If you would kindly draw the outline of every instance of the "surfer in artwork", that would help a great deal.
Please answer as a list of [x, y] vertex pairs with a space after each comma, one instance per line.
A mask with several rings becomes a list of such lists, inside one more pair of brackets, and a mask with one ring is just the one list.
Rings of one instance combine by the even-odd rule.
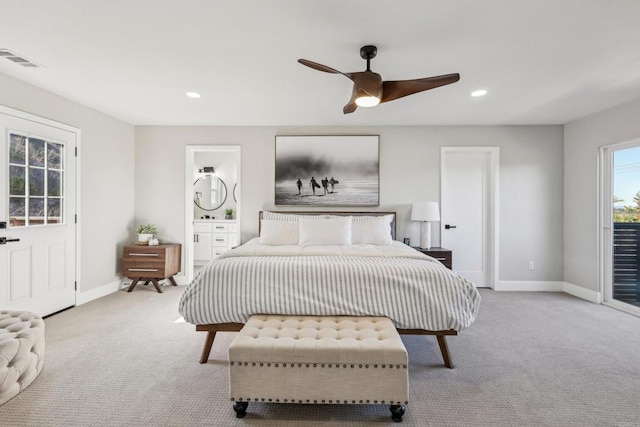
[[321, 180], [323, 189], [324, 191], [324, 195], [326, 195], [328, 191], [329, 180], [326, 176], [325, 178]]
[[334, 179], [332, 176], [331, 179], [328, 181], [331, 186], [331, 190], [330, 193], [333, 193], [334, 191], [334, 185], [338, 183], [339, 183], [339, 181]]
[[303, 185], [301, 180], [299, 177], [297, 180], [296, 186], [297, 184], [298, 191], [299, 196], [301, 193], [302, 185]]
[[320, 188], [320, 186], [317, 182], [313, 176], [312, 177], [310, 181], [310, 185], [312, 189], [313, 193], [313, 195], [316, 195], [316, 188]]

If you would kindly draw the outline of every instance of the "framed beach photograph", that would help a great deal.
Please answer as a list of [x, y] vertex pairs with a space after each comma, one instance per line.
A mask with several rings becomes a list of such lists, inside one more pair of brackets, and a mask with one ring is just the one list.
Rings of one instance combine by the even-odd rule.
[[346, 206], [379, 206], [379, 136], [275, 136], [275, 205]]

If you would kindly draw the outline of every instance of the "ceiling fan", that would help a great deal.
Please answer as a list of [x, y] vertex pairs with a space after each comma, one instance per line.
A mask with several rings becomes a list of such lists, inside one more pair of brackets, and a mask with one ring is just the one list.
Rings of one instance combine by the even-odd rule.
[[461, 78], [458, 73], [430, 77], [418, 79], [397, 81], [383, 81], [380, 74], [370, 71], [370, 61], [377, 55], [377, 46], [367, 45], [360, 48], [360, 56], [368, 62], [366, 71], [359, 72], [345, 73], [321, 64], [304, 59], [299, 59], [298, 62], [313, 69], [334, 74], [342, 74], [354, 82], [351, 98], [343, 109], [343, 114], [353, 113], [358, 107], [371, 107], [379, 104], [424, 91], [457, 82]]

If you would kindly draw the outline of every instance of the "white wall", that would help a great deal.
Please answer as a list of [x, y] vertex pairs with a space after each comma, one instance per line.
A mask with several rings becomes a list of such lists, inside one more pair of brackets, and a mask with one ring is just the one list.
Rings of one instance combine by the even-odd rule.
[[599, 147], [640, 138], [640, 99], [618, 107], [580, 119], [565, 125], [564, 137], [565, 145], [565, 174], [564, 178], [565, 196], [564, 219], [564, 238], [565, 242], [564, 257], [565, 261], [564, 281], [594, 291], [599, 291], [598, 275], [597, 218], [597, 208], [597, 163]]
[[78, 281], [81, 292], [90, 291], [105, 285], [111, 285], [120, 278], [120, 261], [122, 244], [129, 241], [129, 231], [133, 225], [134, 209], [134, 126], [108, 116], [0, 73], [0, 104], [73, 126], [81, 129], [81, 202], [80, 209], [81, 241], [79, 251], [81, 255], [81, 277]]
[[[161, 231], [160, 236], [163, 240], [184, 243], [184, 165], [186, 145], [242, 145], [242, 240], [246, 241], [257, 235], [258, 210], [274, 208], [274, 155], [275, 135], [317, 135], [380, 134], [380, 208], [367, 210], [396, 211], [398, 215], [397, 238], [409, 237], [415, 242], [419, 240], [419, 227], [409, 221], [411, 203], [415, 201], [440, 201], [440, 146], [500, 146], [500, 281], [559, 281], [563, 280], [562, 235], [563, 201], [563, 126], [378, 127], [352, 128], [297, 127], [293, 128], [263, 127], [180, 127], [136, 126], [136, 221], [156, 223]], [[440, 236], [435, 224], [434, 243], [438, 244]], [[535, 261], [535, 271], [528, 270], [528, 261]]]

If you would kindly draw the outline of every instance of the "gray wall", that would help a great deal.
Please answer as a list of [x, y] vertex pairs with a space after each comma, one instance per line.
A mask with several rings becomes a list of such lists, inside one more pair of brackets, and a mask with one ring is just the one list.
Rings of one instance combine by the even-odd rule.
[[[158, 224], [164, 240], [184, 243], [185, 199], [185, 145], [242, 145], [242, 238], [244, 242], [257, 235], [258, 210], [274, 208], [274, 135], [315, 135], [380, 134], [380, 206], [376, 210], [389, 210], [398, 212], [397, 238], [409, 237], [416, 243], [419, 239], [419, 227], [409, 221], [411, 203], [415, 201], [440, 201], [440, 146], [500, 146], [500, 268], [499, 277], [501, 281], [563, 281], [563, 188], [563, 126], [365, 127], [182, 127], [140, 126], [136, 129], [136, 163], [135, 167], [136, 221]], [[439, 243], [439, 224], [434, 224], [434, 244]], [[535, 261], [535, 271], [528, 270], [528, 261]]]
[[564, 183], [565, 191], [564, 224], [564, 238], [565, 242], [564, 257], [565, 262], [564, 275], [565, 281], [593, 291], [599, 291], [598, 274], [598, 255], [597, 238], [598, 230], [597, 217], [598, 159], [599, 147], [640, 138], [640, 99], [618, 107], [580, 119], [565, 125], [564, 137], [565, 147], [565, 172]]
[[130, 230], [133, 226], [134, 208], [134, 126], [108, 116], [0, 73], [0, 104], [9, 107], [70, 125], [81, 129], [81, 148], [80, 152], [81, 166], [81, 201], [80, 207], [81, 242], [78, 250], [81, 255], [81, 277], [79, 281], [80, 291], [85, 292], [120, 279], [121, 245], [129, 240]]

